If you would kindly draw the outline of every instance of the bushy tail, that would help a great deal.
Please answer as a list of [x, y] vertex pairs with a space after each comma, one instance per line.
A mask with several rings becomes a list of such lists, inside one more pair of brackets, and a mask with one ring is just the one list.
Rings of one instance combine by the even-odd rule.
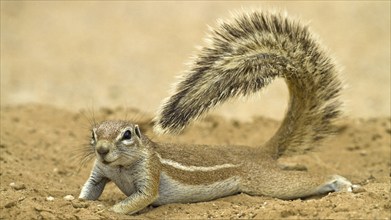
[[202, 115], [215, 106], [230, 98], [249, 95], [260, 90], [271, 82], [275, 77], [281, 77], [285, 79], [290, 92], [289, 109], [280, 127], [274, 136], [267, 142], [265, 147], [276, 157], [280, 155], [289, 147], [290, 150], [311, 148], [315, 142], [321, 139], [333, 131], [332, 121], [338, 116], [340, 103], [337, 99], [341, 89], [341, 83], [337, 77], [337, 70], [331, 59], [327, 57], [306, 27], [279, 14], [254, 12], [246, 14], [242, 14], [232, 21], [220, 23], [218, 27], [212, 31], [209, 37], [209, 44], [202, 49], [190, 68], [179, 81], [172, 96], [165, 100], [155, 120], [155, 131], [159, 133], [176, 133], [180, 131], [193, 120]]

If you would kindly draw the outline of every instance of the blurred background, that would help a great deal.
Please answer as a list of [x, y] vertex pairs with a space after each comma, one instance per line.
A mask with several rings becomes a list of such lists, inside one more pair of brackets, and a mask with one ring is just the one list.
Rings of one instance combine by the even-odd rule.
[[[241, 9], [282, 10], [310, 25], [311, 29], [321, 40], [341, 66], [343, 78], [347, 85], [342, 97], [346, 104], [345, 111], [347, 116], [362, 117], [390, 116], [390, 1], [384, 1], [286, 1], [270, 2], [266, 1], [192, 2], [74, 1], [1, 1], [1, 106], [28, 103], [44, 103], [75, 111], [88, 108], [115, 107], [137, 108], [153, 114], [163, 98], [167, 97], [176, 76], [186, 69], [188, 58], [195, 54], [196, 46], [203, 45], [203, 39], [208, 30], [208, 25], [215, 26], [217, 18], [231, 18], [231, 13]], [[267, 89], [258, 95], [245, 100], [234, 101], [216, 109], [214, 113], [228, 117], [246, 120], [255, 115], [261, 115], [278, 119], [282, 118], [287, 102], [287, 90], [282, 80], [278, 80]]]

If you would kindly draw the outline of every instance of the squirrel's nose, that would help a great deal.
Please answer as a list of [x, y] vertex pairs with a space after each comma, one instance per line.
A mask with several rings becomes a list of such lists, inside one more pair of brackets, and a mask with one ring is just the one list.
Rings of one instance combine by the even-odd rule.
[[97, 152], [101, 155], [106, 155], [109, 151], [110, 150], [106, 147], [102, 147], [104, 146], [100, 147], [97, 149]]
[[107, 154], [108, 152], [109, 154], [110, 149], [109, 145], [111, 144], [104, 142], [102, 143], [98, 143], [96, 149], [96, 150], [98, 153], [99, 154], [103, 156]]

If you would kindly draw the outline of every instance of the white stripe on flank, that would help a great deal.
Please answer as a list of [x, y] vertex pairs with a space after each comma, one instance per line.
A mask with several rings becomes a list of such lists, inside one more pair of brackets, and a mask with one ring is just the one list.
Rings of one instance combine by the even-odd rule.
[[226, 168], [232, 168], [240, 166], [240, 164], [234, 165], [236, 164], [225, 164], [207, 167], [199, 166], [186, 166], [175, 161], [167, 159], [162, 158], [158, 153], [157, 155], [159, 159], [162, 164], [168, 165], [181, 170], [193, 172], [191, 171], [213, 171]]

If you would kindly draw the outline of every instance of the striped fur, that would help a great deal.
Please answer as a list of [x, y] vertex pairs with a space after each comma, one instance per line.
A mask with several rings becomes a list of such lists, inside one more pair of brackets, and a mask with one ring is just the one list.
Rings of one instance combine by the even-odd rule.
[[191, 172], [196, 171], [201, 171], [203, 172], [214, 171], [229, 168], [235, 168], [240, 166], [240, 164], [224, 164], [206, 167], [204, 166], [187, 166], [175, 161], [169, 159], [165, 159], [163, 158], [158, 154], [157, 154], [159, 159], [162, 164], [173, 167], [173, 168]]

